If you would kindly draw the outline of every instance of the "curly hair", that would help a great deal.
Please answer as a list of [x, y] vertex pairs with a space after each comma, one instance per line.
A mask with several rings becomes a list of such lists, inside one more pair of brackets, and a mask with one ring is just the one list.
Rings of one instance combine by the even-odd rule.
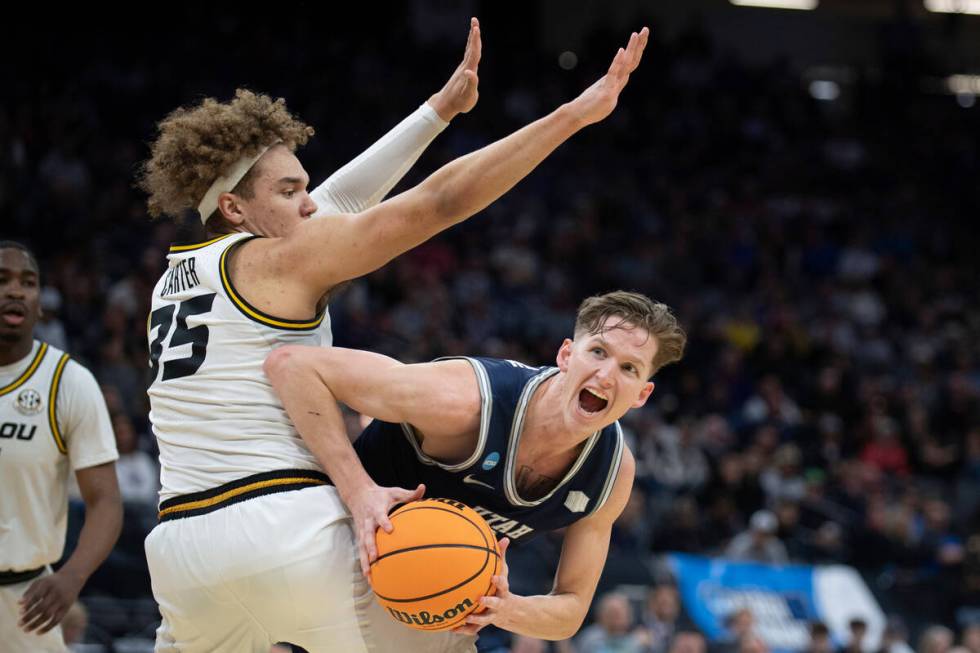
[[[165, 215], [179, 217], [189, 209], [195, 209], [212, 183], [241, 158], [255, 155], [263, 148], [280, 139], [291, 151], [305, 144], [314, 132], [313, 128], [293, 117], [286, 108], [284, 98], [276, 99], [244, 89], [238, 89], [231, 101], [224, 103], [208, 97], [196, 106], [178, 108], [157, 124], [159, 135], [150, 147], [152, 156], [141, 166], [137, 185], [148, 194], [148, 211], [153, 218]], [[250, 193], [250, 173], [236, 187], [236, 192]]]

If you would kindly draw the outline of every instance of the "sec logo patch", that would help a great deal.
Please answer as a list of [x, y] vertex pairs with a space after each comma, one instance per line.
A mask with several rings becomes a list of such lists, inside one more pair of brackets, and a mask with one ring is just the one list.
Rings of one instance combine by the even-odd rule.
[[42, 398], [40, 393], [32, 389], [24, 389], [18, 394], [15, 402], [15, 406], [20, 413], [27, 416], [35, 415], [41, 412], [42, 408]]

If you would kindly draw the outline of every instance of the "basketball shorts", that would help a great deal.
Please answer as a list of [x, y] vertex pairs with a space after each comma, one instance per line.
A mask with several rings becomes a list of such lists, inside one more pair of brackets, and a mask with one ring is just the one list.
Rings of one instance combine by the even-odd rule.
[[311, 653], [367, 653], [370, 649], [366, 637], [367, 611], [371, 603], [371, 591], [359, 568], [348, 514], [333, 486], [323, 485], [255, 497], [208, 512], [160, 522], [146, 538], [145, 546], [154, 597], [159, 604], [163, 622], [157, 631], [156, 652], [190, 653], [203, 652], [267, 653], [272, 644], [283, 640], [301, 646]]
[[[22, 582], [6, 585], [0, 585], [0, 643], [0, 647], [6, 653], [66, 653], [68, 649], [64, 643], [61, 629], [58, 625], [50, 631], [42, 635], [25, 633], [17, 624], [20, 614], [20, 607], [18, 601], [37, 578], [33, 578]], [[46, 569], [44, 574], [51, 574], [50, 569]]]

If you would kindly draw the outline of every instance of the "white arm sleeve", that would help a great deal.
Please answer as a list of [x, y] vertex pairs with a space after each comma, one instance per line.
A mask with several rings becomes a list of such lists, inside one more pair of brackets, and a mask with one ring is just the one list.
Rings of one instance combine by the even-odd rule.
[[378, 204], [411, 167], [427, 147], [447, 125], [426, 102], [364, 152], [332, 175], [311, 192], [311, 197], [318, 207], [315, 217], [345, 213], [357, 213]]
[[65, 368], [56, 405], [56, 415], [64, 437], [72, 470], [77, 470], [113, 461], [118, 458], [113, 430], [105, 401], [98, 383], [90, 371], [73, 360], [69, 360]]

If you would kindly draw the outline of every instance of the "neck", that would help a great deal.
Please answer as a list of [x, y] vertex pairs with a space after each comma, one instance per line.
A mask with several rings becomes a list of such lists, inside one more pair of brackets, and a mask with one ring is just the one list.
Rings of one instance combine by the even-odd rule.
[[0, 365], [8, 365], [16, 362], [26, 357], [30, 352], [33, 346], [33, 337], [31, 336], [10, 343], [0, 340]]
[[521, 440], [521, 448], [533, 451], [549, 452], [545, 455], [561, 455], [577, 447], [591, 436], [594, 431], [570, 428], [564, 421], [564, 402], [565, 376], [559, 372], [542, 383], [537, 389], [530, 399]]

